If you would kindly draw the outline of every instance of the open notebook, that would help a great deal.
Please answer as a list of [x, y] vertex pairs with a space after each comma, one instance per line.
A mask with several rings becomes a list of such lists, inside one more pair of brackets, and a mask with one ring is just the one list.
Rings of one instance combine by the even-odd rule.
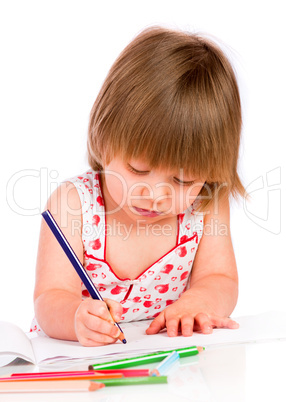
[[45, 365], [53, 363], [64, 363], [77, 362], [83, 359], [90, 359], [95, 362], [112, 360], [164, 350], [169, 350], [196, 345], [208, 347], [214, 346], [271, 340], [286, 339], [286, 313], [270, 312], [252, 316], [234, 318], [240, 325], [239, 329], [232, 330], [226, 329], [214, 329], [213, 333], [209, 335], [194, 333], [192, 337], [186, 337], [180, 336], [173, 338], [168, 337], [165, 331], [151, 336], [145, 335], [145, 330], [149, 325], [150, 321], [142, 321], [130, 323], [126, 323], [121, 325], [127, 340], [125, 345], [120, 342], [110, 345], [99, 347], [83, 347], [78, 342], [62, 341], [49, 338], [36, 336], [30, 339], [29, 334], [25, 334], [22, 330], [13, 324], [6, 322], [0, 322], [0, 367], [19, 357], [29, 362], [40, 365]]

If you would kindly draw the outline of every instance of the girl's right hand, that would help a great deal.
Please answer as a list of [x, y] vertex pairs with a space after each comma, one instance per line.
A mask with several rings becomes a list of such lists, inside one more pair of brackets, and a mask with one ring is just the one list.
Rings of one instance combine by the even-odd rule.
[[105, 299], [105, 302], [88, 298], [81, 302], [75, 314], [75, 331], [79, 342], [84, 346], [100, 346], [108, 344], [115, 343], [121, 333], [117, 326], [114, 325], [114, 321], [118, 322], [121, 319], [123, 308], [121, 304], [111, 299]]

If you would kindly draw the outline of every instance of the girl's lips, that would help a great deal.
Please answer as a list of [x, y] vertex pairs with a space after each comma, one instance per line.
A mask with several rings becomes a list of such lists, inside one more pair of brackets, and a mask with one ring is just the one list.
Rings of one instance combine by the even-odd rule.
[[162, 212], [152, 211], [136, 207], [133, 207], [133, 209], [141, 215], [144, 216], [151, 217], [155, 217], [160, 215], [161, 213]]

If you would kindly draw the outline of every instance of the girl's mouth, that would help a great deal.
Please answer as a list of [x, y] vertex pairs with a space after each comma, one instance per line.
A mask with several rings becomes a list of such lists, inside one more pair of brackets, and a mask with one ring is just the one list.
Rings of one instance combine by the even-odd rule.
[[161, 212], [149, 210], [144, 209], [136, 207], [133, 206], [133, 209], [138, 213], [143, 216], [150, 217], [155, 217], [160, 215], [161, 213]]

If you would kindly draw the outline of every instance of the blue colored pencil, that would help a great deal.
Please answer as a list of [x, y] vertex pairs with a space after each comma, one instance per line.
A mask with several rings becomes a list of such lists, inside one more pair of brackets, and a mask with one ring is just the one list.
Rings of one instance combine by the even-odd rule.
[[[72, 264], [77, 273], [87, 289], [90, 295], [94, 299], [104, 301], [102, 297], [91, 280], [71, 246], [51, 214], [49, 210], [45, 210], [42, 214], [43, 217], [57, 240], [65, 253]], [[127, 342], [125, 337], [121, 335], [119, 338], [125, 345]], [[115, 324], [124, 336], [123, 332], [118, 323], [115, 322]]]
[[162, 361], [159, 364], [156, 368], [151, 371], [151, 376], [160, 376], [164, 374], [176, 363], [180, 356], [178, 352], [176, 351], [174, 351]]

